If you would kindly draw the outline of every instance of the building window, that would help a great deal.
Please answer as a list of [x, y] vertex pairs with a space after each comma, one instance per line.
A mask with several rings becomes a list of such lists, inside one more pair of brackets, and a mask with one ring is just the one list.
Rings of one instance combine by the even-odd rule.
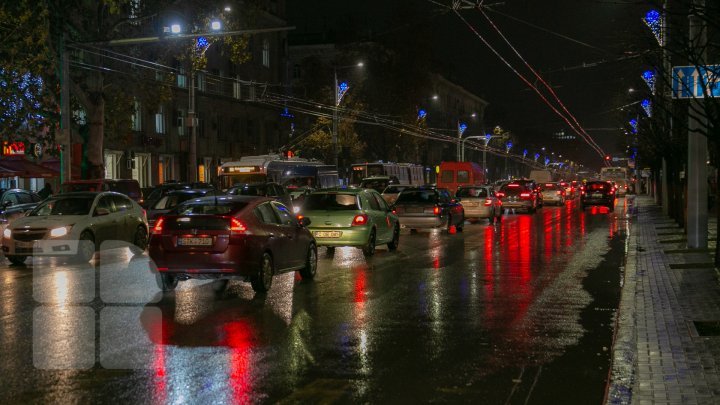
[[239, 75], [233, 83], [233, 97], [237, 99], [241, 99], [242, 93], [242, 88]]
[[184, 67], [183, 69], [181, 66], [178, 70], [178, 73], [176, 77], [177, 79], [177, 86], [181, 88], [187, 88], [187, 78]]
[[206, 85], [205, 74], [201, 72], [197, 72], [196, 75], [196, 89], [199, 91], [206, 91]]
[[263, 41], [262, 56], [262, 65], [265, 67], [270, 67], [270, 42], [268, 39], [264, 39]]
[[159, 183], [164, 183], [170, 180], [176, 180], [174, 176], [174, 155], [160, 155], [158, 163], [158, 175]]
[[196, 135], [199, 137], [204, 137], [205, 135], [205, 123], [204, 119], [200, 114], [198, 111], [195, 115], [196, 119], [197, 126], [196, 131]]
[[132, 178], [138, 181], [141, 188], [146, 188], [152, 186], [151, 181], [150, 153], [136, 153], [135, 155], [133, 168], [132, 169]]
[[175, 120], [175, 124], [177, 131], [178, 136], [183, 136], [187, 134], [185, 118], [186, 120], [186, 111], [183, 109], [178, 109], [179, 110], [176, 110]]
[[131, 24], [136, 26], [140, 24], [140, 22], [138, 19], [141, 15], [141, 0], [130, 0], [130, 11], [128, 16]]
[[134, 111], [131, 117], [131, 127], [133, 131], [142, 131], [142, 108], [140, 101], [136, 100], [134, 102]]
[[155, 132], [158, 134], [165, 134], [166, 132], [166, 127], [165, 118], [164, 107], [161, 105], [158, 110], [158, 111], [155, 115]]
[[106, 179], [115, 179], [120, 178], [120, 161], [122, 157], [123, 153], [120, 151], [105, 150], [104, 154], [105, 176]]

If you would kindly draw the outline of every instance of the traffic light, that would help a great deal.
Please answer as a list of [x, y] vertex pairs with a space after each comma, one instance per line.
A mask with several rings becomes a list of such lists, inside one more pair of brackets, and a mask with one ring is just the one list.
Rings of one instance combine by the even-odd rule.
[[606, 161], [610, 161], [611, 159], [612, 158], [608, 155], [606, 155], [605, 158]]

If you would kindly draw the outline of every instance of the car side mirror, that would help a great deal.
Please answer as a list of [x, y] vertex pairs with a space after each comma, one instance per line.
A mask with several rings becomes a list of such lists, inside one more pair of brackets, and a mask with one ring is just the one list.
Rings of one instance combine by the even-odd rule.
[[304, 227], [310, 226], [311, 222], [310, 218], [306, 217], [302, 216], [304, 217], [299, 218], [298, 221], [299, 226]]
[[103, 216], [111, 214], [109, 213], [111, 212], [107, 209], [105, 208], [97, 208], [95, 211], [94, 217], [95, 216]]

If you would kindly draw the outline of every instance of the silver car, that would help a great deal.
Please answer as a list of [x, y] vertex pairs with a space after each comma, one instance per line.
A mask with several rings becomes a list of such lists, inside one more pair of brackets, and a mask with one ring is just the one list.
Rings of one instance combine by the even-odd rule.
[[480, 219], [488, 219], [491, 224], [501, 220], [503, 211], [502, 203], [496, 194], [493, 186], [462, 186], [457, 189], [456, 196], [457, 200], [461, 202], [465, 212], [465, 218], [471, 222], [475, 222]]
[[543, 205], [555, 204], [556, 205], [564, 205], [565, 201], [566, 191], [565, 187], [559, 182], [550, 182], [548, 183], [541, 183], [540, 187]]
[[148, 242], [148, 225], [145, 212], [137, 202], [122, 194], [115, 192], [74, 192], [56, 195], [45, 200], [25, 216], [15, 220], [3, 231], [2, 248], [5, 255], [11, 263], [18, 265], [23, 264], [28, 256], [68, 256], [86, 262], [92, 259], [96, 251], [106, 241], [124, 241], [134, 244], [136, 253], [144, 251]]

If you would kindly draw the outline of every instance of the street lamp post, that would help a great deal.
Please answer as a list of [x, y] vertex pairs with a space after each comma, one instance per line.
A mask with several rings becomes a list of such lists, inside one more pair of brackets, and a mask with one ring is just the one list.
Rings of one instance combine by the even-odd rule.
[[509, 178], [509, 176], [507, 164], [508, 160], [509, 152], [513, 145], [512, 142], [508, 141], [505, 146], [506, 146], [505, 166], [505, 174], [506, 178]]
[[349, 87], [346, 82], [338, 83], [337, 70], [353, 67], [363, 67], [364, 65], [362, 61], [354, 65], [342, 66], [333, 66], [334, 80], [334, 84], [333, 88], [334, 96], [333, 117], [332, 122], [332, 162], [337, 168], [338, 162], [339, 151], [338, 146], [338, 108], [343, 96], [347, 91]]
[[464, 160], [464, 156], [463, 158], [461, 151], [463, 142], [462, 140], [462, 136], [465, 131], [467, 128], [467, 124], [463, 123], [465, 122], [458, 121], [457, 128], [458, 137], [457, 156], [457, 160], [460, 161]]

